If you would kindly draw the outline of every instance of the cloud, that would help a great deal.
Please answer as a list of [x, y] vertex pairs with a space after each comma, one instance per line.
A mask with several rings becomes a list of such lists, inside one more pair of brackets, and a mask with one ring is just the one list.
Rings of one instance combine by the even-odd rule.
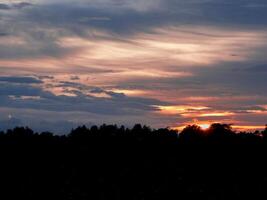
[[[62, 88], [71, 87], [74, 89], [69, 91], [73, 93], [73, 96], [57, 95], [44, 90], [41, 86], [34, 86], [30, 85], [35, 82], [30, 79], [25, 79], [22, 77], [10, 77], [2, 80], [7, 82], [0, 85], [0, 91], [1, 99], [0, 106], [2, 107], [30, 109], [36, 109], [62, 112], [73, 111], [80, 111], [105, 115], [124, 115], [135, 114], [139, 115], [145, 112], [151, 112], [155, 110], [152, 105], [157, 104], [166, 104], [155, 99], [132, 97], [127, 97], [125, 94], [102, 90], [101, 92], [110, 96], [108, 98], [91, 96], [90, 94], [85, 93], [88, 87], [81, 84], [69, 82], [62, 82], [55, 87], [64, 87]], [[18, 84], [23, 83], [25, 84]]]
[[34, 4], [27, 2], [18, 2], [20, 3], [16, 3], [12, 4], [13, 9], [14, 8], [21, 9], [28, 7], [35, 5]]
[[5, 10], [18, 9], [22, 9], [26, 7], [33, 6], [33, 4], [28, 2], [21, 2], [13, 3], [9, 1], [10, 2], [4, 3], [0, 3], [0, 10]]
[[[152, 32], [155, 28], [175, 27], [188, 24], [203, 26], [211, 25], [221, 27], [227, 26], [232, 27], [236, 25], [241, 26], [241, 21], [234, 22], [238, 18], [229, 14], [238, 13], [243, 16], [239, 18], [250, 25], [252, 19], [253, 23], [261, 23], [266, 26], [265, 12], [257, 12], [257, 19], [253, 19], [254, 15], [249, 14], [250, 11], [245, 8], [239, 7], [245, 3], [242, 1], [233, 2], [227, 1], [176, 1], [171, 0], [163, 1], [159, 0], [155, 1], [131, 1], [127, 0], [117, 1], [108, 0], [94, 1], [80, 1], [73, 3], [73, 1], [63, 1], [39, 1], [28, 9], [27, 11], [13, 12], [7, 15], [3, 15], [0, 25], [3, 29], [7, 30], [7, 33], [16, 37], [24, 42], [24, 44], [10, 46], [9, 44], [1, 46], [0, 58], [5, 59], [9, 58], [46, 57], [64, 57], [73, 54], [77, 49], [62, 48], [58, 43], [62, 37], [79, 37], [96, 40], [100, 36], [97, 34], [103, 31], [111, 35], [115, 33], [119, 35], [118, 37], [125, 37], [132, 34]], [[32, 3], [22, 2], [17, 5], [28, 5]], [[223, 18], [225, 22], [218, 20]], [[197, 31], [196, 34], [202, 34]], [[234, 8], [234, 11], [230, 10]], [[226, 15], [225, 13], [231, 13]], [[110, 39], [116, 39], [115, 37]]]
[[0, 3], [0, 10], [7, 10], [12, 9], [6, 4]]
[[7, 96], [39, 96], [41, 92], [41, 89], [37, 87], [35, 87], [28, 85], [24, 85], [8, 83], [1, 83], [0, 86], [0, 92], [1, 100], [2, 102], [0, 103], [8, 105], [8, 102], [10, 98]]
[[24, 84], [22, 83], [31, 84], [38, 84], [43, 83], [42, 81], [34, 77], [18, 77], [4, 76], [0, 76], [0, 82], [16, 83], [20, 83]]

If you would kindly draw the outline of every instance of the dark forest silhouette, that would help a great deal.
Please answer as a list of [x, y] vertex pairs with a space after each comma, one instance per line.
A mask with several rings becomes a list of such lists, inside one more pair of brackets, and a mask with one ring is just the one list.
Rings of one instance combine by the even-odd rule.
[[155, 199], [190, 199], [195, 198], [218, 199], [242, 198], [259, 199], [267, 199], [267, 125], [265, 130], [252, 133], [241, 132], [237, 134], [228, 124], [212, 124], [209, 129], [203, 130], [197, 125], [187, 126], [181, 133], [167, 128], [154, 130], [146, 126], [136, 125], [131, 129], [114, 125], [104, 125], [100, 127], [94, 126], [90, 128], [82, 126], [72, 130], [70, 134], [61, 136], [46, 132], [39, 134], [28, 128], [17, 128], [0, 133], [0, 195], [1, 199], [49, 199], [66, 200], [70, 199], [79, 200], [115, 199], [132, 200]]

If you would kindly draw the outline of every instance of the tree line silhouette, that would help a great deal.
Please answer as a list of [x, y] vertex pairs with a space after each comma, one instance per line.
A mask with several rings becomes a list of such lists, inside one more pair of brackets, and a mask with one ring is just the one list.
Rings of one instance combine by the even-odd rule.
[[235, 132], [230, 125], [217, 123], [212, 125], [206, 131], [195, 125], [188, 126], [179, 133], [168, 128], [160, 129], [155, 129], [137, 124], [131, 129], [114, 125], [93, 126], [89, 128], [82, 126], [72, 130], [68, 135], [59, 136], [49, 132], [37, 133], [26, 127], [19, 127], [0, 133], [0, 198], [5, 199], [53, 199], [62, 200], [73, 199], [77, 200], [100, 199], [134, 200], [153, 199], [190, 199], [195, 198], [218, 199], [240, 198], [267, 199], [267, 125], [264, 131], [246, 132]]

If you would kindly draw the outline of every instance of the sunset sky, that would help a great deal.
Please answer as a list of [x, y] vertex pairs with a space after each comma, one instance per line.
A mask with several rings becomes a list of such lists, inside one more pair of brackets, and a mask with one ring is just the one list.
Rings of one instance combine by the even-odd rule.
[[155, 128], [166, 127], [181, 128], [186, 125], [196, 123], [204, 127], [213, 122], [231, 123], [238, 129], [261, 129], [267, 122], [267, 0], [23, 0], [0, 0], [0, 129], [6, 129], [15, 126], [29, 126], [38, 131], [48, 130], [62, 133], [82, 124], [90, 125], [95, 124], [99, 125], [104, 123], [131, 126], [136, 123], [146, 124]]

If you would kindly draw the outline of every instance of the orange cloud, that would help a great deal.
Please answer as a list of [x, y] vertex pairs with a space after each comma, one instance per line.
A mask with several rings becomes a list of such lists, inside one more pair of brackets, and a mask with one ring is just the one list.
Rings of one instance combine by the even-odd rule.
[[203, 117], [221, 117], [232, 116], [236, 114], [232, 112], [212, 112], [210, 113], [203, 113], [198, 115], [198, 116]]
[[186, 105], [182, 106], [154, 106], [160, 110], [158, 111], [162, 114], [169, 115], [184, 114], [198, 111], [206, 110], [210, 108], [209, 107], [201, 106], [191, 106]]
[[255, 125], [235, 125], [232, 127], [236, 130], [241, 131], [250, 131], [261, 130], [265, 129], [265, 126]]

